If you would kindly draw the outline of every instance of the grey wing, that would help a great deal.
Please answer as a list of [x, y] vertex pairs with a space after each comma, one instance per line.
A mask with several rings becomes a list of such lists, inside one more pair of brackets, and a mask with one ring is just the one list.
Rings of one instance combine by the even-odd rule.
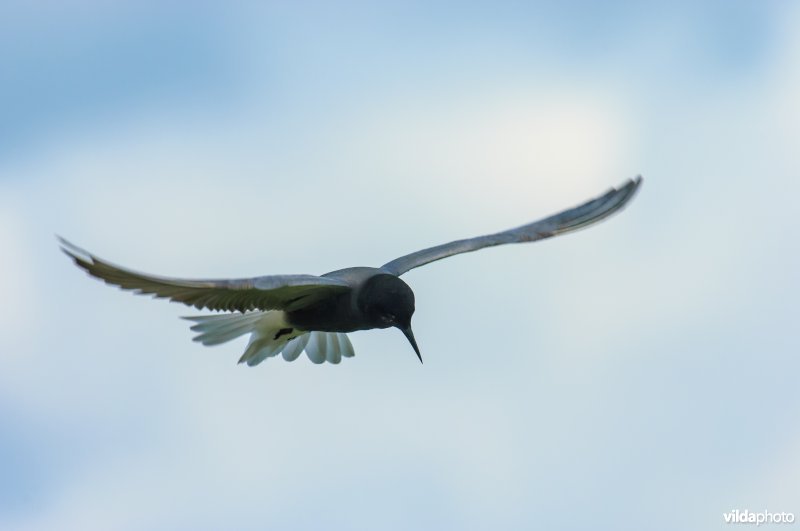
[[345, 292], [351, 289], [345, 282], [336, 279], [309, 275], [275, 275], [241, 279], [193, 280], [170, 278], [137, 273], [104, 261], [60, 238], [63, 252], [72, 259], [77, 266], [85, 270], [88, 274], [125, 290], [131, 290], [138, 294], [150, 294], [158, 298], [165, 298], [201, 309], [224, 311], [273, 310], [292, 310], [300, 308], [331, 295]]
[[512, 243], [532, 242], [581, 229], [599, 221], [621, 210], [634, 196], [643, 180], [638, 176], [617, 189], [613, 188], [603, 195], [578, 206], [526, 225], [494, 234], [456, 241], [425, 249], [395, 259], [382, 266], [383, 270], [399, 276], [412, 269], [444, 258], [493, 246]]

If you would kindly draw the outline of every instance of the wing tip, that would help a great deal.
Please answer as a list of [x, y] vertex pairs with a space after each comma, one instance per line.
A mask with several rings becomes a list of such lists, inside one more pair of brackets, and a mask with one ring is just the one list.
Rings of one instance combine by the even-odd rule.
[[637, 174], [635, 177], [629, 180], [629, 186], [631, 186], [633, 190], [634, 191], [638, 190], [643, 182], [643, 178], [641, 174]]
[[624, 192], [622, 199], [621, 199], [619, 207], [621, 208], [631, 201], [638, 191], [641, 186], [643, 181], [643, 177], [639, 174], [634, 177], [635, 178], [630, 179], [621, 187], [619, 191]]
[[643, 180], [641, 174], [626, 180], [621, 186], [613, 187], [602, 196], [581, 206], [587, 206], [593, 203], [600, 203], [594, 207], [599, 211], [605, 214], [604, 217], [618, 211], [627, 205], [637, 192]]
[[84, 249], [72, 243], [61, 236], [57, 234], [55, 236], [60, 245], [60, 250], [72, 260], [75, 264], [77, 266], [89, 273], [92, 266], [95, 265], [96, 261], [93, 255]]
[[89, 253], [83, 249], [72, 243], [60, 235], [56, 234], [55, 236], [60, 245], [62, 250], [77, 254], [89, 255]]

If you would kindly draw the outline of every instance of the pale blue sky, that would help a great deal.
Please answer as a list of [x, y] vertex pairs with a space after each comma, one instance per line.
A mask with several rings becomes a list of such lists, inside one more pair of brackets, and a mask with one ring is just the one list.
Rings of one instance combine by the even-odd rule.
[[[797, 211], [800, 123], [800, 9], [788, 2], [680, 2], [660, 5], [575, 2], [238, 4], [110, 2], [6, 2], [0, 9], [0, 474], [0, 528], [15, 530], [74, 529], [724, 529], [722, 513], [735, 509], [800, 512], [799, 341], [794, 329], [800, 292]], [[270, 360], [253, 370], [235, 365], [244, 341], [209, 349], [191, 342], [182, 307], [122, 293], [87, 278], [60, 254], [52, 234], [59, 233], [102, 256], [136, 269], [173, 276], [216, 277], [292, 272], [319, 273], [352, 265], [377, 265], [418, 247], [515, 226], [587, 199], [640, 172], [645, 186], [628, 211], [591, 230], [534, 245], [500, 248], [441, 262], [406, 275], [418, 298], [414, 326], [426, 363], [421, 367], [400, 333], [387, 330], [352, 334], [357, 357], [334, 367]]]

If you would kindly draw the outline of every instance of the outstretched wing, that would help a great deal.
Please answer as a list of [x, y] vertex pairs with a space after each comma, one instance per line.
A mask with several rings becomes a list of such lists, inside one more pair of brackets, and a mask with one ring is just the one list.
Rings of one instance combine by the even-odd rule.
[[329, 296], [352, 289], [341, 280], [310, 275], [274, 275], [242, 279], [192, 280], [161, 277], [134, 272], [112, 264], [98, 258], [59, 237], [63, 250], [76, 264], [90, 275], [126, 290], [131, 290], [138, 294], [150, 294], [158, 298], [165, 298], [194, 307], [220, 311], [279, 310], [295, 310]]
[[487, 247], [513, 243], [531, 242], [574, 231], [595, 223], [621, 210], [634, 196], [642, 181], [638, 175], [635, 179], [629, 180], [617, 190], [613, 188], [602, 196], [575, 207], [538, 221], [520, 227], [489, 235], [455, 241], [415, 252], [396, 259], [382, 266], [386, 271], [399, 276], [414, 268], [458, 254], [475, 251]]

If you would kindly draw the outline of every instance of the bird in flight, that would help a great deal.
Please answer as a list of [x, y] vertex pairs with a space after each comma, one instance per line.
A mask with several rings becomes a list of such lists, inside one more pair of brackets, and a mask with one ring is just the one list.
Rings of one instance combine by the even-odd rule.
[[111, 264], [60, 238], [63, 252], [90, 275], [122, 289], [182, 303], [195, 308], [227, 313], [223, 314], [183, 317], [195, 323], [190, 329], [198, 333], [193, 339], [207, 346], [228, 342], [244, 334], [250, 334], [250, 340], [239, 362], [252, 366], [279, 354], [287, 361], [294, 361], [304, 351], [313, 363], [339, 363], [343, 357], [353, 357], [354, 351], [347, 333], [360, 330], [397, 328], [406, 336], [421, 363], [422, 358], [411, 327], [411, 319], [415, 309], [414, 292], [400, 277], [410, 270], [447, 257], [503, 244], [532, 242], [578, 230], [600, 221], [621, 210], [634, 196], [641, 183], [640, 176], [588, 202], [526, 225], [493, 234], [455, 241], [421, 250], [395, 259], [378, 268], [354, 267], [330, 272], [320, 276], [300, 274], [274, 275], [237, 279], [201, 280], [170, 278], [140, 273]]

